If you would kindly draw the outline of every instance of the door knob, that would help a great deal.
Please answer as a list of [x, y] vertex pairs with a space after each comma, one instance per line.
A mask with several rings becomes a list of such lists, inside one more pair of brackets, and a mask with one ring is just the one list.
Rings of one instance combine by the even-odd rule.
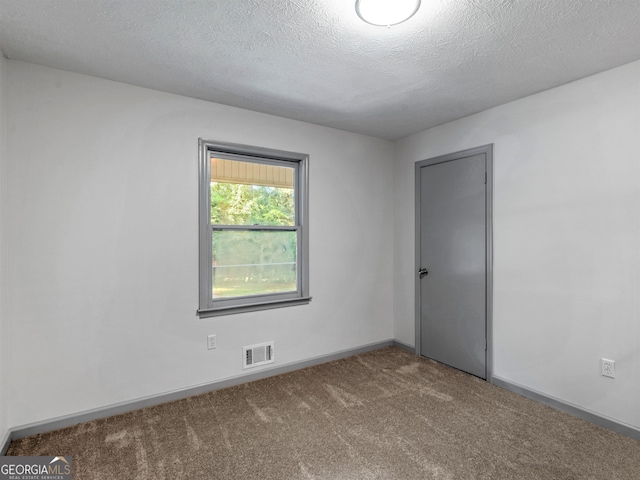
[[420, 268], [418, 271], [420, 278], [422, 278], [427, 275], [428, 275], [428, 270], [425, 268]]

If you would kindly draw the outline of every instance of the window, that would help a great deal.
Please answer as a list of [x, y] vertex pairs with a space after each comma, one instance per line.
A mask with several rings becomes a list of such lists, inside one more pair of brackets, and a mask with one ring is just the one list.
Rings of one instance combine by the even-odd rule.
[[309, 303], [310, 299], [308, 280], [308, 155], [247, 146], [211, 142], [200, 139], [199, 197], [200, 247], [200, 299], [199, 316], [205, 317]]

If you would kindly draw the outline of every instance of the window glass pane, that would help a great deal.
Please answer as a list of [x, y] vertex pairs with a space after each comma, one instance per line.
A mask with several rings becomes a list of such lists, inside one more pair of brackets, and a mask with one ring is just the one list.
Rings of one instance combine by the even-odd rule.
[[296, 239], [297, 235], [295, 231], [213, 231], [212, 238], [213, 263], [212, 267], [213, 283], [212, 298], [258, 295], [270, 293], [295, 292], [297, 290]]
[[295, 169], [290, 167], [223, 159], [212, 157], [210, 161], [211, 165], [211, 224], [216, 225], [254, 225], [291, 226], [295, 224], [294, 178]]

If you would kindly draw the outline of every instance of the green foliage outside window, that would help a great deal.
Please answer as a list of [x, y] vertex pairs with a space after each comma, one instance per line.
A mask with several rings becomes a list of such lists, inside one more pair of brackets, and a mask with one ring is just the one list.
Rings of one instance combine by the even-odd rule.
[[[214, 232], [212, 239], [213, 267], [213, 298], [253, 295], [276, 292], [295, 291], [297, 287], [296, 248], [297, 240], [295, 231], [241, 230], [219, 230]], [[294, 189], [227, 183], [211, 182], [211, 221], [213, 225], [238, 225], [291, 226], [295, 223]]]
[[211, 182], [211, 223], [215, 225], [266, 225], [270, 226], [279, 225], [294, 225], [295, 218], [294, 211], [294, 190], [289, 188], [283, 188], [253, 185]]

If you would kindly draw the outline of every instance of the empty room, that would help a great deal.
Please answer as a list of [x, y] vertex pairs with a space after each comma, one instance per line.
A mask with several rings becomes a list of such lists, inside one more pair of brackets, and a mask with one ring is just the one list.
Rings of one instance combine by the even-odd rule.
[[28, 478], [121, 479], [551, 479], [640, 479], [640, 2], [628, 0], [393, 0], [0, 0], [0, 478]]

